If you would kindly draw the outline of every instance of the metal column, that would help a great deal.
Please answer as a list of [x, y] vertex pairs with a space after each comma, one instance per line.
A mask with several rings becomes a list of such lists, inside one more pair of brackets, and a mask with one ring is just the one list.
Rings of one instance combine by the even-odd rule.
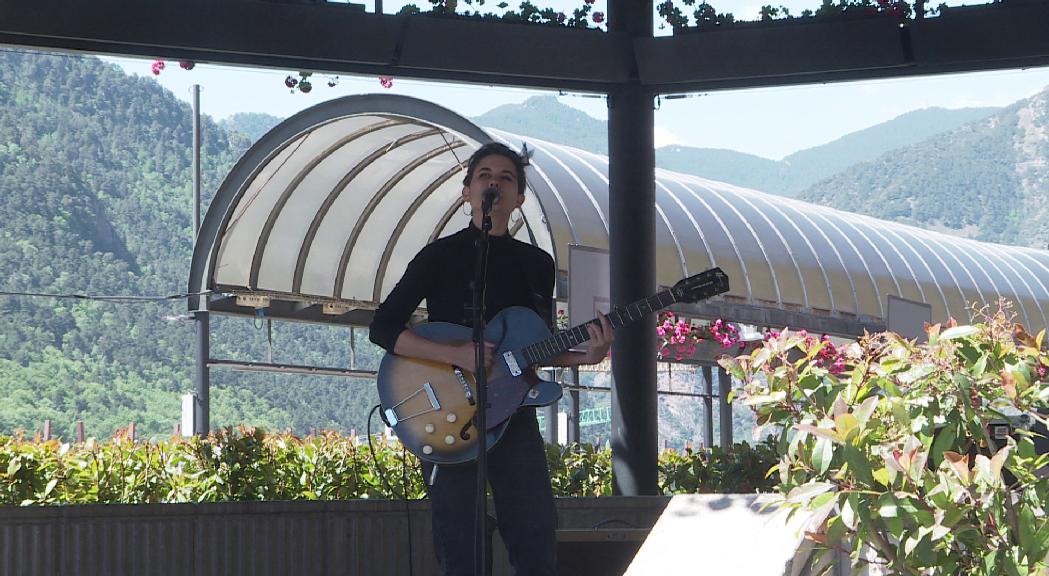
[[[210, 357], [210, 324], [207, 295], [199, 297], [198, 309], [192, 314], [196, 327], [196, 338], [197, 342], [195, 360], [194, 422], [193, 433], [199, 435], [206, 435], [210, 428], [209, 415], [210, 371], [208, 364]], [[194, 214], [193, 229], [195, 242], [199, 233], [201, 221], [201, 186], [200, 143], [201, 139], [199, 85], [193, 85], [192, 90], [193, 130], [192, 161], [194, 204]]]
[[[616, 87], [608, 95], [610, 287], [612, 304], [619, 307], [655, 293], [655, 206], [654, 95], [641, 86], [635, 67], [630, 81]], [[614, 493], [629, 496], [658, 494], [658, 407], [654, 315], [649, 314], [641, 320], [618, 331], [612, 354], [612, 438]], [[652, 0], [610, 0], [609, 5], [609, 30], [633, 39], [652, 37]]]
[[574, 388], [570, 390], [565, 398], [567, 402], [566, 419], [566, 439], [568, 446], [580, 443], [580, 393], [578, 389], [580, 383], [578, 367], [574, 366], [570, 368], [571, 372], [571, 380]]
[[723, 450], [731, 447], [733, 440], [733, 426], [732, 407], [728, 400], [728, 395], [731, 388], [731, 376], [722, 368], [718, 366], [719, 403], [720, 443]]
[[[558, 444], [558, 410], [559, 404], [556, 402], [543, 408], [542, 413], [544, 416], [544, 428], [543, 432], [546, 442], [554, 445]], [[547, 370], [547, 379], [555, 382], [557, 381], [555, 369]]]
[[713, 380], [712, 367], [708, 365], [702, 366], [703, 390], [703, 413], [704, 417], [703, 438], [704, 446], [707, 448], [714, 446], [713, 411]]

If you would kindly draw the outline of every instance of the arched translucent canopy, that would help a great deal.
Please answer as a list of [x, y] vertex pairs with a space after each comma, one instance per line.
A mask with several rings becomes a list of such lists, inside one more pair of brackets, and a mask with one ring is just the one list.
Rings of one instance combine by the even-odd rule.
[[[511, 229], [512, 234], [551, 253], [565, 275], [569, 246], [608, 247], [608, 158], [584, 151], [481, 127], [437, 105], [406, 97], [367, 94], [325, 102], [285, 121], [261, 139], [230, 173], [210, 206], [195, 248], [190, 291], [210, 289], [230, 295], [211, 302], [213, 311], [250, 314], [263, 304], [271, 316], [312, 321], [366, 324], [372, 310], [394, 286], [414, 254], [428, 242], [466, 226], [469, 220], [461, 210], [463, 164], [473, 150], [492, 139], [519, 148], [523, 140], [534, 150], [522, 218]], [[658, 282], [668, 286], [685, 276], [719, 265], [730, 277], [732, 292], [692, 311], [757, 323], [782, 324], [847, 334], [884, 325], [889, 295], [930, 304], [934, 320], [970, 320], [970, 303], [995, 303], [1000, 297], [1013, 301], [1020, 321], [1035, 330], [1049, 325], [1044, 311], [1049, 300], [1049, 255], [1044, 251], [982, 243], [856, 215], [683, 174], [659, 170], [656, 182]]]

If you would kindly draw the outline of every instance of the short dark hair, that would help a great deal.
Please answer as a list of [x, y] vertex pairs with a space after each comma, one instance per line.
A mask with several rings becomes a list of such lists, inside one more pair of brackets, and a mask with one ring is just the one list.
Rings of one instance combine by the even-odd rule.
[[526, 183], [525, 167], [528, 165], [527, 148], [521, 153], [516, 152], [504, 144], [493, 142], [482, 146], [473, 153], [467, 163], [467, 171], [463, 181], [463, 186], [469, 186], [478, 165], [481, 160], [489, 156], [496, 155], [509, 159], [515, 165], [519, 195], [525, 193]]

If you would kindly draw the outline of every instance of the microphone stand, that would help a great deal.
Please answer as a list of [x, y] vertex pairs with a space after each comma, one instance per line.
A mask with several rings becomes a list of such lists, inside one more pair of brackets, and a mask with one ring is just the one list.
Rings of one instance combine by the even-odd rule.
[[490, 214], [493, 202], [486, 198], [482, 205], [483, 212], [481, 233], [475, 243], [475, 277], [473, 285], [473, 341], [475, 348], [475, 380], [477, 404], [475, 423], [479, 435], [477, 444], [478, 454], [476, 459], [477, 477], [475, 508], [475, 576], [487, 576], [487, 544], [488, 540], [487, 525], [487, 422], [486, 416], [487, 400], [487, 377], [484, 356], [484, 334], [486, 325], [485, 304], [486, 273], [490, 231], [492, 227], [492, 223]]

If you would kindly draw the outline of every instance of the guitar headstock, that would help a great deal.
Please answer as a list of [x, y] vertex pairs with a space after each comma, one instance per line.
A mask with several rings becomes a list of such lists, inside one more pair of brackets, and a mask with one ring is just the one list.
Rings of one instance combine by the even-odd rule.
[[670, 290], [674, 297], [676, 302], [696, 302], [727, 292], [729, 288], [729, 281], [727, 275], [719, 268], [715, 267], [677, 282]]

